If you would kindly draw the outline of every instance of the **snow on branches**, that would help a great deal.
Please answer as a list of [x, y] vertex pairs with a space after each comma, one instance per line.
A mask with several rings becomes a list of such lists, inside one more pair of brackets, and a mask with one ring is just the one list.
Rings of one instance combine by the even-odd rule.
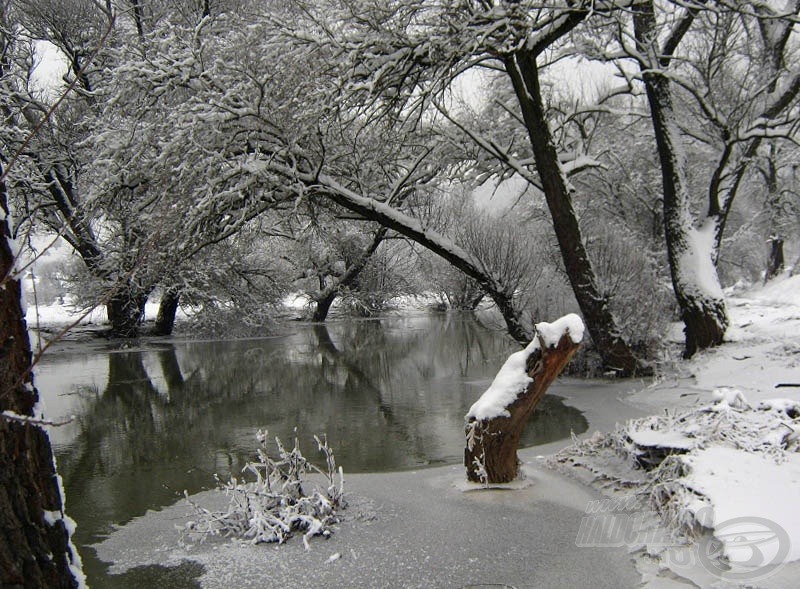
[[[210, 536], [233, 537], [253, 543], [284, 543], [296, 532], [304, 532], [303, 541], [307, 550], [312, 536], [331, 536], [331, 526], [338, 521], [337, 512], [346, 506], [344, 499], [344, 479], [341, 467], [337, 469], [333, 452], [325, 438], [313, 436], [318, 448], [325, 458], [324, 470], [309, 462], [301, 452], [296, 438], [293, 448], [287, 449], [276, 436], [277, 458], [273, 459], [267, 453], [267, 432], [259, 430], [257, 437], [260, 445], [257, 461], [246, 463], [243, 472], [256, 480], [242, 480], [232, 477], [226, 483], [218, 479], [218, 488], [231, 498], [225, 511], [212, 511], [202, 507], [185, 496], [199, 518], [187, 523], [184, 533], [189, 540], [202, 541]], [[309, 495], [304, 488], [312, 484], [306, 476], [310, 474], [322, 476], [322, 486], [316, 484]]]

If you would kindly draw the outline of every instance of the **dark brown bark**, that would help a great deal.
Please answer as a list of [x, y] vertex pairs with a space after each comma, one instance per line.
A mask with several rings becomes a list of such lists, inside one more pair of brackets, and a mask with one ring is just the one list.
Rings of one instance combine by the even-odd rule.
[[545, 394], [548, 388], [581, 346], [573, 342], [569, 334], [564, 334], [555, 347], [546, 348], [543, 345], [528, 358], [526, 366], [528, 374], [533, 380], [511, 405], [506, 407], [510, 417], [498, 417], [488, 420], [469, 420], [466, 429], [468, 443], [465, 449], [465, 464], [468, 480], [480, 483], [507, 483], [518, 477], [519, 461], [516, 454], [520, 437], [533, 411]]
[[[11, 588], [70, 588], [78, 586], [70, 567], [71, 557], [64, 520], [60, 518], [45, 518], [45, 513], [61, 514], [63, 507], [48, 433], [41, 426], [21, 423], [0, 415], [0, 586]], [[31, 362], [30, 343], [20, 301], [20, 282], [11, 276], [15, 258], [9, 244], [10, 230], [5, 218], [8, 213], [5, 186], [0, 180], [0, 280], [3, 284], [0, 288], [0, 412], [9, 411], [21, 416], [33, 417], [38, 397], [30, 372]]]
[[622, 376], [652, 373], [652, 368], [637, 358], [623, 337], [610, 309], [608, 298], [599, 288], [597, 278], [585, 247], [577, 217], [572, 205], [572, 199], [559, 163], [558, 156], [543, 106], [538, 67], [535, 55], [529, 51], [522, 50], [505, 59], [506, 70], [511, 79], [528, 132], [536, 166], [555, 231], [565, 269], [588, 330], [607, 370], [613, 370]]
[[161, 336], [167, 336], [172, 334], [175, 325], [176, 315], [180, 300], [180, 292], [176, 289], [168, 289], [163, 292], [159, 305], [154, 328], [154, 335]]

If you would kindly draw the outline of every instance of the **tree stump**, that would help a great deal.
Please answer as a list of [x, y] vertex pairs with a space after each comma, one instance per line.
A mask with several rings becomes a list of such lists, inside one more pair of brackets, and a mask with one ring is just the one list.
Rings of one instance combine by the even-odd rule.
[[537, 324], [537, 336], [527, 348], [510, 356], [497, 375], [489, 388], [473, 406], [467, 414], [465, 460], [468, 481], [486, 484], [507, 483], [517, 478], [520, 463], [516, 454], [520, 437], [534, 409], [543, 397], [548, 388], [578, 350], [583, 336], [583, 322], [573, 313], [552, 324], [543, 323]]

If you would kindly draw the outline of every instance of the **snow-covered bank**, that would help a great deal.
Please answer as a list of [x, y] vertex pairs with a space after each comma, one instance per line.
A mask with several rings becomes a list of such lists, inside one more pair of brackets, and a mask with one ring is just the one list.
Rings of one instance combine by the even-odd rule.
[[652, 520], [632, 531], [623, 543], [639, 554], [645, 576], [657, 587], [667, 577], [679, 577], [701, 587], [795, 587], [800, 562], [800, 443], [800, 277], [786, 277], [728, 300], [733, 320], [727, 344], [699, 355], [690, 362], [677, 364], [669, 376], [629, 397], [641, 406], [661, 409], [660, 415], [630, 421], [607, 433], [599, 433], [561, 452], [553, 462], [565, 471], [603, 489], [612, 503], [604, 516], [596, 521], [595, 541], [612, 527], [630, 525], [634, 514], [659, 513], [666, 528], [655, 534], [651, 531], [660, 526]]

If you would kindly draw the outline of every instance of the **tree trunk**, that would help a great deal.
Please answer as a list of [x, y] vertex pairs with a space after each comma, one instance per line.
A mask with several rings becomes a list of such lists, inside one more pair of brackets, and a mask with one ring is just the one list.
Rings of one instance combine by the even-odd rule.
[[485, 296], [485, 293], [479, 292], [472, 297], [468, 302], [466, 308], [470, 311], [475, 311], [478, 307]]
[[337, 296], [338, 290], [332, 289], [324, 294], [320, 299], [315, 299], [315, 308], [312, 317], [312, 321], [317, 322], [324, 322], [327, 318], [330, 309]]
[[466, 428], [467, 444], [464, 461], [469, 481], [487, 484], [504, 483], [510, 482], [517, 477], [520, 463], [516, 454], [520, 437], [533, 411], [545, 394], [548, 388], [574, 355], [580, 346], [569, 332], [562, 335], [555, 345], [546, 345], [539, 335], [539, 346], [532, 345], [521, 353], [531, 352], [525, 360], [525, 371], [532, 380], [527, 385], [505, 409], [508, 414], [482, 419], [475, 417], [471, 408]]
[[685, 328], [685, 357], [690, 357], [700, 350], [721, 344], [729, 322], [725, 302], [714, 261], [715, 255], [714, 242], [724, 219], [709, 215], [704, 226], [696, 229], [690, 208], [690, 200], [683, 156], [678, 133], [669, 78], [658, 72], [657, 67], [669, 67], [659, 61], [657, 29], [652, 4], [637, 8], [634, 19], [635, 34], [639, 50], [650, 58], [651, 64], [640, 63], [649, 104], [662, 174], [665, 235], [673, 287]]
[[149, 294], [127, 285], [121, 287], [109, 300], [106, 306], [108, 318], [111, 325], [110, 336], [116, 338], [133, 338], [138, 336], [140, 324], [143, 316], [144, 307]]
[[638, 374], [652, 374], [652, 368], [637, 358], [625, 340], [609, 307], [608, 296], [601, 292], [593, 267], [587, 253], [566, 180], [559, 162], [551, 132], [548, 125], [542, 101], [538, 67], [535, 56], [531, 51], [521, 50], [505, 61], [506, 70], [513, 84], [528, 132], [536, 166], [550, 213], [565, 269], [588, 330], [606, 369], [613, 370], [623, 377]]
[[717, 298], [711, 298], [703, 296], [691, 296], [686, 293], [686, 289], [682, 289], [677, 298], [680, 308], [681, 318], [684, 324], [685, 342], [684, 358], [690, 358], [698, 351], [721, 344], [723, 340], [728, 321], [727, 313], [724, 300]]
[[30, 373], [31, 363], [30, 344], [20, 300], [20, 284], [12, 275], [15, 259], [9, 240], [8, 210], [4, 183], [0, 182], [0, 319], [0, 412], [9, 412], [0, 416], [0, 586], [11, 588], [77, 588], [80, 568], [79, 559], [71, 544], [49, 436], [43, 427], [18, 420], [34, 417], [39, 397]]
[[784, 250], [783, 252], [784, 240], [778, 236], [771, 236], [768, 242], [770, 245], [770, 249], [764, 283], [776, 277], [783, 271], [785, 262], [784, 259]]
[[172, 334], [174, 328], [177, 310], [179, 306], [180, 298], [180, 292], [176, 289], [171, 288], [164, 291], [160, 301], [154, 328], [154, 335], [161, 336], [167, 336]]

